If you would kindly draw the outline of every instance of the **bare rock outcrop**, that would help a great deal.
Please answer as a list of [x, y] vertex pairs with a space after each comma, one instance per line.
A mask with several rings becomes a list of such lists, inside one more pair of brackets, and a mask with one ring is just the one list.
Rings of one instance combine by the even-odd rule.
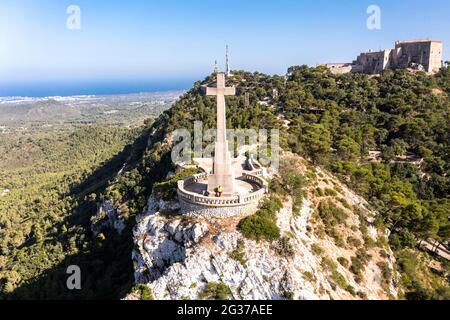
[[[394, 270], [395, 258], [387, 243], [385, 234], [374, 226], [376, 213], [370, 210], [368, 203], [322, 169], [313, 167], [297, 156], [290, 155], [300, 171], [312, 179], [307, 189], [300, 210], [294, 211], [293, 199], [288, 195], [284, 200], [284, 205], [277, 215], [277, 224], [281, 232], [281, 238], [271, 243], [265, 241], [257, 242], [245, 239], [236, 228], [242, 216], [226, 219], [208, 219], [200, 217], [189, 217], [178, 215], [178, 201], [165, 202], [154, 196], [150, 197], [146, 211], [138, 217], [134, 233], [135, 249], [133, 253], [136, 284], [146, 284], [152, 291], [155, 299], [197, 299], [208, 282], [222, 282], [231, 290], [230, 299], [388, 299], [397, 297], [397, 276]], [[341, 222], [332, 226], [320, 213], [322, 203], [339, 211]]]

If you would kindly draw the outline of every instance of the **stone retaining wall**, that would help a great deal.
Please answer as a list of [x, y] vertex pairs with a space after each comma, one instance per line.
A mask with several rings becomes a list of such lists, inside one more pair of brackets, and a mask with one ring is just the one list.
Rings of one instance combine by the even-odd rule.
[[256, 211], [258, 206], [258, 201], [253, 202], [249, 202], [245, 204], [239, 204], [235, 206], [221, 207], [217, 207], [207, 206], [196, 204], [189, 202], [180, 199], [181, 211], [184, 215], [196, 217], [199, 216], [209, 218], [227, 218], [235, 216], [239, 216], [248, 214], [252, 213]]

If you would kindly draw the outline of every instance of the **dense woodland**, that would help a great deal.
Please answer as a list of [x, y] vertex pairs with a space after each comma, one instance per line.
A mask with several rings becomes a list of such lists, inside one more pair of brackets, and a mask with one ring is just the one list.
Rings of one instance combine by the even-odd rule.
[[[387, 71], [379, 76], [357, 74], [333, 75], [326, 68], [290, 67], [286, 77], [270, 76], [258, 73], [235, 72], [227, 84], [237, 85], [237, 96], [227, 98], [228, 126], [235, 128], [280, 128], [283, 148], [303, 156], [333, 172], [353, 189], [366, 198], [379, 214], [378, 224], [390, 231], [389, 241], [396, 254], [406, 299], [449, 299], [448, 261], [440, 260], [445, 270], [441, 274], [431, 273], [427, 263], [432, 257], [418, 249], [421, 241], [431, 238], [448, 244], [450, 232], [449, 152], [450, 66], [433, 77], [404, 70]], [[0, 188], [11, 189], [10, 193], [0, 198], [0, 298], [118, 298], [130, 290], [133, 280], [131, 258], [133, 217], [144, 209], [154, 182], [161, 181], [169, 171], [174, 169], [170, 159], [170, 146], [164, 140], [177, 128], [193, 129], [194, 120], [203, 121], [205, 129], [215, 128], [215, 99], [202, 94], [202, 85], [214, 82], [212, 76], [197, 84], [157, 120], [138, 130], [129, 130], [96, 126], [85, 127], [69, 134], [1, 140]], [[104, 199], [110, 200], [125, 219], [127, 227], [119, 236], [116, 231], [106, 230], [94, 237], [90, 227], [98, 205]], [[77, 293], [65, 289], [65, 267], [74, 263], [89, 271], [83, 279], [83, 289]], [[419, 166], [398, 159], [409, 154], [423, 160]], [[368, 155], [375, 150], [380, 157], [369, 162]]]
[[[83, 264], [82, 260], [90, 257], [86, 254], [100, 245], [96, 239], [89, 238], [88, 229], [90, 215], [95, 214], [96, 204], [88, 201], [87, 192], [103, 187], [112, 179], [127, 158], [128, 151], [123, 148], [134, 141], [139, 132], [125, 129], [89, 126], [70, 133], [66, 132], [44, 133], [31, 136], [26, 135], [18, 137], [3, 136], [2, 145], [0, 179], [3, 187], [11, 192], [0, 198], [0, 280], [2, 292], [8, 294], [14, 289], [19, 290], [14, 296], [20, 298], [47, 298], [66, 297], [56, 288], [64, 286], [64, 269], [53, 274], [51, 270], [59, 264]], [[105, 272], [104, 266], [99, 261], [85, 261], [99, 266], [98, 276]], [[16, 288], [37, 279], [43, 279], [21, 290]], [[83, 183], [89, 186], [80, 188]], [[91, 179], [89, 183], [84, 182]]]
[[[413, 73], [407, 70], [389, 70], [378, 76], [358, 74], [333, 75], [325, 68], [311, 68], [301, 66], [290, 68], [286, 77], [271, 77], [257, 73], [234, 72], [234, 76], [227, 83], [237, 85], [237, 97], [227, 97], [228, 117], [228, 128], [281, 128], [282, 147], [287, 150], [297, 153], [330, 170], [354, 190], [366, 198], [379, 214], [377, 224], [388, 230], [391, 247], [396, 251], [407, 299], [428, 299], [449, 298], [448, 276], [449, 262], [441, 259], [445, 271], [436, 275], [426, 267], [426, 255], [416, 250], [421, 242], [428, 239], [433, 239], [442, 243], [448, 243], [450, 232], [449, 214], [450, 210], [449, 150], [450, 68], [443, 68], [438, 75], [431, 77], [423, 73]], [[215, 126], [214, 99], [202, 95], [201, 85], [214, 82], [212, 78], [207, 78], [203, 83], [199, 83], [165, 114], [165, 135], [180, 127], [192, 129], [194, 120], [202, 120], [206, 130]], [[369, 161], [370, 152], [377, 152], [378, 158]], [[420, 165], [404, 159], [407, 155], [418, 161]], [[443, 282], [431, 280], [440, 278]]]

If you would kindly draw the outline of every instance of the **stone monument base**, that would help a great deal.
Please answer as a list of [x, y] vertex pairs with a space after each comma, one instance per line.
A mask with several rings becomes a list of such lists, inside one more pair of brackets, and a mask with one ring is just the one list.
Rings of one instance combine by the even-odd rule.
[[214, 196], [217, 187], [220, 186], [222, 187], [222, 195], [225, 196], [229, 196], [234, 194], [235, 192], [235, 185], [234, 181], [235, 179], [233, 175], [232, 174], [226, 175], [214, 175], [214, 174], [208, 177], [208, 191], [210, 195]]

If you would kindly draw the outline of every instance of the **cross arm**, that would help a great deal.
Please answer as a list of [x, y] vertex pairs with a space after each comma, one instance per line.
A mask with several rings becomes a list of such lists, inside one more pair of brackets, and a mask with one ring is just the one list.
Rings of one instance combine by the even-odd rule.
[[235, 87], [216, 88], [207, 87], [206, 90], [206, 95], [211, 96], [223, 95], [228, 96], [234, 96], [236, 95], [236, 91]]
[[207, 87], [206, 90], [206, 95], [209, 96], [216, 96], [218, 95], [218, 91], [217, 88]]
[[236, 88], [234, 87], [226, 87], [224, 90], [224, 95], [227, 96], [235, 96], [236, 94]]

